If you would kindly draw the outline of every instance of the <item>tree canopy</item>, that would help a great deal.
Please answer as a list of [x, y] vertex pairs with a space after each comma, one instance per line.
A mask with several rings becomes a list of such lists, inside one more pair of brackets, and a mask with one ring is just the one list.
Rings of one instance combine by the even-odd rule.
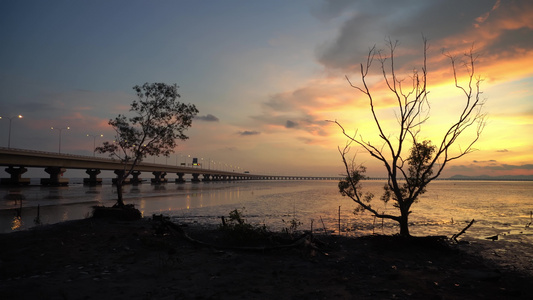
[[121, 187], [124, 181], [144, 158], [148, 156], [169, 156], [177, 146], [177, 140], [185, 140], [189, 137], [184, 133], [192, 124], [193, 119], [198, 112], [194, 104], [186, 104], [176, 101], [179, 97], [177, 84], [170, 85], [163, 83], [146, 83], [141, 86], [137, 85], [133, 87], [138, 98], [132, 102], [130, 110], [134, 115], [130, 117], [120, 114], [114, 119], [110, 119], [108, 124], [112, 126], [116, 133], [114, 141], [107, 141], [95, 150], [101, 153], [109, 153], [110, 157], [120, 159], [124, 166], [123, 173], [118, 175], [117, 182], [117, 187], [119, 198], [117, 204], [123, 206]]

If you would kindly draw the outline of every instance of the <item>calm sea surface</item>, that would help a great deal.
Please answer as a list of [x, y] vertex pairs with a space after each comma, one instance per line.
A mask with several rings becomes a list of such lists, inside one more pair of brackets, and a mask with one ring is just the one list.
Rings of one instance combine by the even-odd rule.
[[[368, 213], [354, 215], [355, 203], [338, 193], [336, 181], [237, 181], [228, 182], [196, 183], [153, 185], [146, 183], [136, 186], [125, 186], [124, 191], [125, 203], [135, 204], [144, 215], [163, 214], [171, 217], [177, 222], [195, 222], [208, 225], [220, 224], [220, 216], [227, 216], [233, 209], [241, 209], [248, 223], [265, 225], [272, 230], [279, 230], [290, 226], [289, 222], [296, 218], [300, 224], [298, 229], [339, 233], [339, 224], [341, 234], [358, 236], [375, 233], [391, 234], [400, 231], [394, 221], [375, 219]], [[413, 235], [451, 235], [460, 231], [473, 218], [477, 222], [466, 232], [464, 236], [483, 239], [497, 234], [504, 240], [533, 244], [533, 226], [532, 222], [533, 200], [533, 182], [451, 181], [435, 181], [429, 186], [428, 190], [412, 208], [410, 229]], [[0, 233], [26, 229], [36, 226], [36, 219], [38, 215], [42, 225], [89, 217], [93, 205], [113, 205], [116, 198], [116, 189], [104, 180], [104, 185], [96, 187], [83, 186], [80, 180], [72, 180], [69, 187], [47, 187], [33, 186], [12, 188], [0, 187]], [[379, 201], [384, 181], [365, 181], [362, 186], [377, 195], [373, 205], [381, 211], [396, 213], [391, 203], [385, 206]]]

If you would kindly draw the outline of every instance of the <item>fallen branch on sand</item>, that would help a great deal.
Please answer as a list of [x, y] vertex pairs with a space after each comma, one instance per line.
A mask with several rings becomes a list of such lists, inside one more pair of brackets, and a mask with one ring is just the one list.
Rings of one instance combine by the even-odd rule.
[[317, 251], [325, 255], [329, 255], [320, 249], [314, 244], [314, 240], [311, 233], [307, 233], [305, 234], [294, 242], [286, 245], [264, 246], [251, 247], [215, 245], [195, 239], [191, 237], [178, 225], [168, 220], [162, 219], [160, 224], [167, 228], [177, 236], [181, 237], [194, 244], [211, 248], [218, 249], [236, 250], [249, 251], [262, 251], [260, 252], [268, 251], [292, 248], [296, 248], [302, 246], [307, 249], [311, 251]]
[[464, 228], [457, 234], [455, 234], [450, 238], [453, 240], [457, 243], [459, 243], [459, 241], [457, 239], [458, 237], [464, 233], [465, 233], [465, 232], [475, 221], [473, 218], [472, 221]]

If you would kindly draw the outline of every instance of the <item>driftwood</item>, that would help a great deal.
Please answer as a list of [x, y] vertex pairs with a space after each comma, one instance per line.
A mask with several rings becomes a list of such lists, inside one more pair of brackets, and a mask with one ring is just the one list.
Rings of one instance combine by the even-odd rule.
[[308, 233], [305, 234], [294, 242], [290, 244], [284, 245], [267, 246], [247, 247], [231, 246], [221, 245], [217, 245], [201, 241], [193, 238], [188, 235], [179, 225], [175, 224], [168, 220], [161, 220], [161, 224], [165, 226], [176, 235], [194, 244], [215, 249], [235, 250], [250, 251], [260, 251], [260, 252], [276, 250], [294, 248], [301, 246], [308, 248], [312, 250], [317, 251], [325, 255], [329, 255], [324, 252], [314, 245], [313, 240], [312, 234]]
[[464, 233], [465, 233], [465, 232], [475, 221], [473, 218], [472, 221], [464, 228], [457, 234], [454, 234], [451, 239], [453, 240], [457, 243], [459, 243], [459, 241], [457, 239], [458, 237]]

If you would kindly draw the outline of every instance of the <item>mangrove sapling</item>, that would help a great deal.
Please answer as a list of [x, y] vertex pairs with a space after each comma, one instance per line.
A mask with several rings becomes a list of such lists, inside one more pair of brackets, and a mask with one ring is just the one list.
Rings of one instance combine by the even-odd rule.
[[299, 226], [303, 224], [296, 218], [296, 206], [294, 202], [293, 203], [293, 207], [292, 218], [291, 220], [287, 222], [283, 219], [282, 218], [282, 223], [287, 224], [288, 222], [289, 226], [282, 229], [282, 232], [284, 232], [288, 235], [292, 237], [294, 233], [296, 233], [298, 229]]
[[320, 219], [323, 226], [324, 234], [327, 235], [328, 235], [328, 231], [327, 230], [324, 222], [321, 216], [320, 215]]
[[[285, 224], [289, 223], [289, 226], [282, 229], [282, 232], [284, 232], [288, 235], [292, 237], [297, 231], [299, 226], [303, 225], [302, 224], [296, 217], [296, 205], [294, 201], [293, 204], [293, 209], [292, 218], [289, 222], [286, 222], [283, 218], [282, 221]], [[312, 234], [312, 229], [311, 232]]]

